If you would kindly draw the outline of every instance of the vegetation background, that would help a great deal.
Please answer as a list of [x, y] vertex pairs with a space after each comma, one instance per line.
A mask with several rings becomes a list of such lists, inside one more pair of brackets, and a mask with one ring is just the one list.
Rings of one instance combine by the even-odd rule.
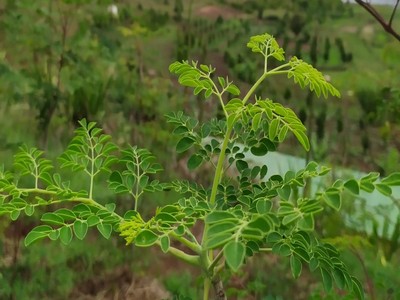
[[[310, 160], [317, 160], [338, 169], [345, 167], [361, 171], [378, 171], [384, 174], [400, 170], [400, 43], [382, 30], [378, 23], [359, 6], [338, 1], [292, 1], [222, 0], [218, 1], [168, 0], [124, 1], [46, 0], [0, 0], [0, 163], [10, 167], [13, 152], [23, 144], [49, 149], [51, 157], [57, 157], [71, 137], [78, 121], [83, 117], [99, 123], [120, 144], [128, 143], [151, 149], [163, 164], [167, 178], [181, 177], [209, 182], [207, 171], [189, 172], [186, 166], [187, 157], [176, 155], [174, 149], [176, 141], [172, 139], [164, 114], [181, 109], [201, 120], [221, 114], [213, 104], [177, 85], [168, 73], [168, 66], [172, 61], [186, 59], [209, 63], [216, 67], [219, 74], [228, 75], [245, 91], [255, 79], [260, 66], [243, 50], [249, 36], [267, 31], [276, 37], [289, 56], [295, 55], [313, 64], [341, 91], [342, 100], [315, 101], [309, 92], [287, 87], [285, 81], [275, 78], [261, 88], [261, 92], [292, 108], [307, 126], [313, 150], [306, 154], [293, 140], [280, 147], [279, 152]], [[0, 299], [198, 299], [199, 274], [155, 249], [145, 251], [124, 245], [121, 239], [103, 240], [94, 232], [84, 241], [75, 240], [67, 247], [59, 243], [43, 241], [26, 249], [22, 243], [24, 236], [40, 221], [22, 218], [11, 224], [7, 218], [0, 218]], [[396, 195], [369, 211], [365, 199], [348, 199], [342, 212], [328, 212], [317, 225], [320, 234], [341, 248], [343, 258], [363, 282], [369, 299], [400, 299], [398, 266], [400, 262], [400, 197]], [[327, 295], [316, 277], [305, 272], [297, 282], [292, 279], [289, 266], [277, 257], [270, 256], [252, 260], [226, 287], [230, 299], [341, 299], [345, 297], [334, 293]], [[161, 203], [172, 201], [173, 193], [141, 201], [142, 209], [150, 213]], [[393, 10], [392, 6], [375, 6], [382, 15], [389, 18]], [[111, 193], [103, 186], [97, 186], [100, 198], [107, 199]], [[400, 28], [400, 19], [395, 17], [392, 28]], [[396, 211], [396, 219], [384, 217]], [[80, 178], [74, 177], [72, 184], [79, 184]], [[348, 222], [347, 215], [357, 216]], [[126, 201], [127, 209], [133, 204]]]

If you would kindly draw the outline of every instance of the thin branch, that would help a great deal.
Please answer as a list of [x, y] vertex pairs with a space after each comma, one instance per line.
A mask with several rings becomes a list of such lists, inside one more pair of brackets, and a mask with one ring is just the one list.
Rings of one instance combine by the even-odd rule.
[[391, 15], [389, 22], [389, 26], [392, 26], [392, 24], [394, 17], [395, 14], [398, 6], [400, 2], [400, 0], [397, 0]]
[[362, 7], [379, 22], [386, 32], [387, 32], [399, 41], [400, 41], [400, 34], [395, 31], [392, 27], [392, 22], [400, 0], [397, 0], [396, 4], [393, 10], [389, 23], [387, 23], [385, 19], [382, 16], [371, 4], [366, 2], [362, 0], [356, 0], [354, 1]]

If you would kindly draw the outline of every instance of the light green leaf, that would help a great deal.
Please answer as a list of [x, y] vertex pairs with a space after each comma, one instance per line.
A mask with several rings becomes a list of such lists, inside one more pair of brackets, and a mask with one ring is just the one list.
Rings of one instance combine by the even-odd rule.
[[25, 214], [28, 216], [32, 216], [34, 212], [35, 209], [33, 205], [27, 205], [25, 208]]
[[400, 172], [395, 172], [397, 173], [393, 173], [386, 177], [381, 180], [381, 183], [390, 186], [400, 186]]
[[341, 199], [340, 192], [338, 189], [334, 188], [330, 188], [326, 190], [324, 194], [324, 199], [327, 204], [333, 208], [338, 211], [340, 209], [341, 205]]
[[44, 213], [41, 218], [41, 221], [46, 223], [58, 225], [63, 225], [64, 223], [64, 222], [63, 218], [58, 215], [59, 214], [49, 212], [48, 213]]
[[60, 239], [63, 244], [66, 245], [70, 244], [70, 243], [72, 240], [72, 231], [71, 227], [67, 226], [65, 226], [60, 229]]
[[237, 217], [233, 214], [229, 212], [225, 211], [213, 211], [205, 217], [205, 223], [207, 224], [211, 224], [223, 221], [236, 221], [237, 219]]
[[40, 239], [42, 239], [48, 236], [49, 233], [54, 229], [47, 225], [41, 225], [36, 227], [31, 231], [30, 231], [26, 237], [24, 242], [25, 246], [28, 246], [34, 242]]
[[246, 250], [246, 246], [242, 243], [237, 241], [231, 241], [225, 245], [223, 250], [227, 265], [236, 273], [243, 264]]
[[102, 234], [104, 238], [109, 239], [112, 231], [112, 225], [110, 224], [106, 224], [100, 223], [96, 225], [98, 226], [97, 227], [98, 231]]
[[272, 142], [274, 140], [278, 133], [279, 126], [280, 120], [281, 119], [276, 118], [272, 120], [269, 126], [269, 138]]
[[80, 220], [76, 220], [73, 225], [73, 229], [75, 234], [78, 239], [83, 240], [87, 233], [88, 229], [88, 227], [87, 222], [84, 222]]
[[158, 239], [158, 237], [155, 233], [150, 230], [146, 229], [144, 229], [137, 235], [134, 242], [136, 246], [143, 247], [148, 247], [156, 243]]
[[160, 242], [161, 250], [165, 253], [167, 253], [169, 249], [170, 245], [170, 241], [169, 237], [165, 235], [166, 236], [161, 237]]
[[10, 215], [11, 220], [13, 221], [17, 220], [20, 215], [21, 210], [20, 212], [20, 210], [15, 210], [11, 212]]
[[376, 183], [378, 184], [375, 184], [376, 189], [382, 194], [389, 197], [390, 196], [392, 195], [392, 190], [388, 185], [380, 183]]
[[58, 230], [52, 230], [48, 235], [49, 238], [53, 241], [54, 241], [58, 239], [60, 235], [60, 231]]

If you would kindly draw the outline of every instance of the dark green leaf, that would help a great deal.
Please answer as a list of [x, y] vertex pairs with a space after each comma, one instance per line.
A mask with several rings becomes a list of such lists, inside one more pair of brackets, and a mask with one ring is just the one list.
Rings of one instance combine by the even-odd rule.
[[280, 233], [276, 232], [272, 232], [268, 235], [267, 240], [268, 242], [273, 243], [277, 242], [281, 240], [282, 240], [282, 235]]
[[184, 137], [180, 139], [176, 146], [176, 150], [178, 153], [182, 153], [188, 150], [195, 142], [196, 141], [192, 138], [188, 137]]
[[298, 278], [300, 276], [302, 269], [302, 264], [300, 260], [293, 255], [290, 258], [290, 263], [292, 274], [294, 278]]
[[360, 188], [358, 182], [354, 179], [349, 179], [351, 180], [347, 180], [344, 184], [344, 187], [354, 194], [358, 196]]
[[364, 300], [365, 296], [363, 288], [360, 282], [355, 277], [351, 277], [353, 284], [353, 291], [355, 295], [356, 295], [359, 300]]
[[329, 292], [332, 288], [332, 278], [328, 271], [325, 269], [324, 268], [320, 268], [322, 278], [323, 282], [323, 283], [325, 290]]
[[191, 170], [193, 170], [200, 166], [203, 161], [203, 157], [202, 156], [197, 154], [193, 154], [189, 159], [187, 163], [188, 168]]

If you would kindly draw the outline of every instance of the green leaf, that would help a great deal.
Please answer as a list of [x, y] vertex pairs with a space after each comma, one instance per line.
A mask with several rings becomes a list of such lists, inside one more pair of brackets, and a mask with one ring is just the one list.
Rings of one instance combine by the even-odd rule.
[[191, 170], [193, 170], [200, 166], [203, 161], [203, 157], [202, 156], [197, 154], [193, 154], [189, 159], [187, 163], [188, 168]]
[[338, 189], [334, 188], [330, 188], [326, 190], [324, 194], [324, 199], [327, 204], [333, 208], [338, 211], [340, 209], [341, 205], [341, 199], [340, 192]]
[[232, 84], [230, 84], [227, 88], [226, 90], [233, 95], [237, 96], [238, 95], [240, 94], [240, 90], [236, 85]]
[[296, 130], [291, 132], [293, 132], [293, 133], [296, 137], [300, 143], [304, 148], [307, 151], [311, 150], [310, 149], [310, 144], [307, 136], [305, 132]]
[[136, 246], [143, 247], [148, 247], [156, 243], [158, 239], [158, 237], [155, 233], [150, 230], [146, 229], [144, 229], [137, 235], [134, 242]]
[[351, 180], [347, 180], [344, 184], [344, 187], [354, 194], [357, 195], [359, 194], [360, 188], [358, 182], [354, 179], [349, 179]]
[[272, 206], [272, 202], [269, 200], [265, 199], [261, 199], [257, 201], [256, 206], [257, 211], [259, 214], [263, 214], [267, 213], [271, 210]]
[[27, 205], [25, 208], [25, 214], [28, 216], [32, 216], [34, 212], [35, 209], [33, 205]]
[[246, 248], [244, 244], [240, 242], [236, 241], [231, 241], [225, 245], [223, 250], [227, 265], [236, 273], [243, 264], [246, 251]]
[[94, 226], [100, 223], [100, 219], [99, 217], [95, 215], [91, 215], [87, 220], [87, 223], [89, 227]]
[[356, 277], [351, 277], [351, 279], [353, 283], [353, 291], [355, 295], [356, 295], [359, 300], [364, 300], [365, 296], [363, 288], [361, 284]]
[[263, 156], [267, 154], [268, 153], [268, 149], [267, 145], [263, 143], [259, 143], [259, 144], [250, 148], [251, 153], [256, 156]]
[[169, 249], [170, 245], [170, 241], [169, 237], [165, 235], [161, 237], [160, 242], [161, 250], [165, 253], [167, 253]]
[[225, 211], [213, 211], [205, 217], [205, 223], [207, 224], [211, 224], [223, 221], [229, 221], [227, 220], [236, 221], [237, 219], [237, 217], [233, 214], [229, 212]]
[[115, 203], [109, 203], [105, 205], [105, 207], [108, 211], [112, 213], [113, 212], [114, 212], [116, 207]]
[[296, 278], [298, 278], [300, 276], [302, 269], [302, 264], [300, 260], [294, 255], [293, 254], [290, 258], [290, 265], [293, 277]]
[[196, 141], [192, 138], [188, 137], [182, 137], [178, 142], [176, 146], [176, 149], [177, 153], [182, 153], [188, 150], [195, 142]]
[[70, 243], [72, 240], [72, 231], [71, 227], [67, 226], [65, 226], [60, 229], [60, 239], [63, 244], [66, 245], [70, 244]]
[[400, 186], [400, 172], [395, 172], [397, 173], [393, 173], [386, 177], [381, 180], [381, 183], [390, 186]]
[[320, 268], [322, 278], [324, 287], [327, 292], [329, 292], [332, 288], [332, 278], [328, 271], [326, 269], [322, 268]]
[[48, 236], [49, 233], [54, 229], [47, 225], [41, 225], [36, 227], [31, 231], [28, 234], [25, 238], [24, 242], [25, 246], [28, 246], [34, 242], [40, 239], [42, 239]]
[[291, 192], [291, 189], [289, 185], [285, 185], [283, 186], [281, 187], [283, 188], [277, 189], [277, 191], [279, 196], [282, 200], [289, 201]]
[[242, 160], [237, 160], [236, 163], [236, 167], [239, 172], [241, 172], [246, 169], [248, 168], [248, 163], [246, 161]]
[[272, 232], [268, 235], [267, 240], [268, 242], [273, 243], [281, 241], [283, 237], [282, 236], [281, 234], [275, 231], [276, 232]]
[[288, 256], [292, 254], [292, 252], [290, 246], [286, 244], [280, 243], [278, 243], [273, 246], [272, 251], [277, 254], [283, 256]]
[[62, 208], [57, 210], [54, 213], [59, 216], [65, 221], [75, 220], [76, 218], [76, 216], [74, 212], [68, 209]]
[[234, 222], [228, 221], [227, 222], [215, 223], [207, 227], [207, 236], [210, 237], [213, 235], [221, 234], [226, 233], [232, 233], [236, 228], [238, 224]]
[[280, 119], [277, 118], [272, 120], [269, 126], [269, 138], [272, 142], [274, 140], [278, 133], [279, 123], [280, 123]]
[[205, 248], [208, 249], [214, 249], [225, 244], [229, 241], [233, 239], [232, 233], [225, 233], [223, 234], [219, 234], [207, 239], [205, 242]]
[[53, 241], [54, 241], [58, 239], [60, 235], [60, 231], [58, 230], [52, 230], [48, 235], [49, 238]]
[[283, 218], [282, 223], [283, 225], [287, 225], [293, 222], [301, 217], [301, 215], [299, 213], [295, 212], [294, 213], [287, 215]]
[[262, 114], [263, 113], [258, 113], [256, 114], [255, 114], [252, 120], [252, 130], [255, 131], [259, 128], [261, 120]]
[[376, 189], [382, 194], [389, 197], [390, 196], [392, 195], [392, 189], [388, 186], [386, 184], [378, 183], [376, 184], [375, 185]]
[[340, 289], [344, 289], [346, 284], [345, 278], [343, 274], [342, 270], [338, 269], [340, 268], [335, 268], [333, 271], [333, 276], [337, 285]]
[[102, 234], [104, 238], [109, 239], [112, 231], [112, 225], [110, 224], [106, 224], [100, 223], [96, 226], [98, 230], [101, 234]]
[[20, 212], [20, 210], [15, 210], [11, 212], [10, 215], [11, 220], [13, 221], [17, 220], [20, 215], [21, 210]]
[[49, 213], [44, 213], [41, 218], [41, 221], [47, 223], [58, 225], [64, 225], [64, 221], [62, 217], [55, 213], [47, 212]]
[[88, 226], [87, 223], [80, 220], [76, 220], [73, 225], [73, 229], [75, 234], [78, 239], [82, 240], [84, 239], [86, 235], [88, 230]]

